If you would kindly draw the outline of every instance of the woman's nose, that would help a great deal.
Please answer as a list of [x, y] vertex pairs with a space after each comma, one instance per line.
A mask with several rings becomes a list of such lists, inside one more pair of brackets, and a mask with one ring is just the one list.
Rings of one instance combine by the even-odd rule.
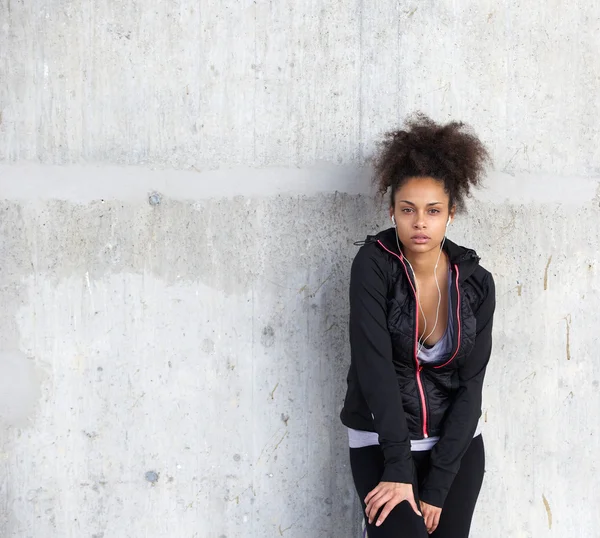
[[423, 215], [418, 215], [418, 213], [413, 224], [414, 228], [419, 229], [425, 228], [426, 227], [425, 220]]

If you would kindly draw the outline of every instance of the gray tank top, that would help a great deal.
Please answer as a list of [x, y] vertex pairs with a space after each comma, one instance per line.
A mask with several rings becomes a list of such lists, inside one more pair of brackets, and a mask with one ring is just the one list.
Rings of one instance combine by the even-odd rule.
[[420, 362], [425, 363], [431, 363], [442, 362], [452, 350], [452, 346], [454, 333], [453, 319], [454, 320], [451, 300], [452, 278], [451, 273], [449, 273], [448, 280], [448, 318], [446, 330], [441, 338], [432, 347], [423, 346], [420, 350], [418, 357]]

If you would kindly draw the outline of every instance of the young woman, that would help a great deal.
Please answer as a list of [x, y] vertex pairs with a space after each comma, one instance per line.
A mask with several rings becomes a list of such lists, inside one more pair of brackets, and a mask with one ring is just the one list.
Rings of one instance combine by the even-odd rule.
[[424, 115], [416, 115], [404, 129], [387, 134], [375, 161], [376, 179], [382, 195], [389, 191], [392, 227], [366, 239], [352, 263], [350, 286], [350, 332], [351, 358], [347, 392], [341, 418], [349, 431], [350, 459], [355, 486], [363, 506], [369, 538], [423, 538], [430, 534], [436, 538], [467, 538], [484, 473], [484, 448], [479, 426], [483, 380], [491, 352], [495, 289], [492, 275], [479, 264], [478, 254], [445, 238], [456, 213], [461, 211], [472, 186], [479, 184], [489, 158], [483, 144], [459, 122], [438, 125]]

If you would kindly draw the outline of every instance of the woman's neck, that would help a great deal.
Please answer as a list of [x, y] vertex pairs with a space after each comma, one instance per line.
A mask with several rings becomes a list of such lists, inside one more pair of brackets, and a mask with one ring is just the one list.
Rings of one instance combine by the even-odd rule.
[[404, 256], [409, 262], [417, 279], [425, 279], [433, 276], [436, 263], [438, 263], [438, 274], [448, 270], [448, 259], [443, 251], [440, 256], [440, 250], [436, 248], [428, 252], [422, 253], [403, 252]]

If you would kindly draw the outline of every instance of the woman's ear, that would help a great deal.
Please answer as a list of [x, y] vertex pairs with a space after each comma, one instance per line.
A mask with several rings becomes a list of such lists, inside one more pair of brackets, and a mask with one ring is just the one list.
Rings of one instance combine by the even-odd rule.
[[389, 212], [392, 223], [393, 226], [396, 227], [396, 225], [394, 213], [394, 208], [392, 207], [391, 206]]
[[450, 210], [449, 214], [448, 225], [452, 223], [455, 217], [456, 211], [456, 206], [453, 206]]

